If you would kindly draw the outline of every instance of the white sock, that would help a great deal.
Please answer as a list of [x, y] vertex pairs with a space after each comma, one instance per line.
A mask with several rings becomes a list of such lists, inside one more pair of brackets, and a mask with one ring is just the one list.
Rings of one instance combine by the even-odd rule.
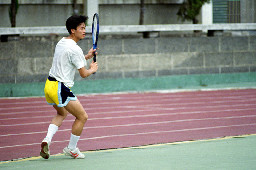
[[76, 149], [78, 141], [80, 138], [80, 136], [73, 135], [71, 132], [71, 135], [68, 147], [71, 151], [72, 150]]
[[50, 124], [48, 128], [48, 132], [47, 133], [46, 138], [50, 143], [52, 139], [52, 138], [54, 135], [58, 130], [58, 126], [57, 126], [54, 124]]

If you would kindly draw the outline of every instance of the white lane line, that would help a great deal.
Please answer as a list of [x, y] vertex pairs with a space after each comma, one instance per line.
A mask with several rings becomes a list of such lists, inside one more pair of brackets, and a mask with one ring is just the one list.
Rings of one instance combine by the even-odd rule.
[[[92, 99], [95, 101], [102, 101], [111, 99], [112, 100], [117, 100], [125, 98], [125, 99], [129, 99], [133, 100], [134, 99], [143, 98], [146, 96], [147, 98], [168, 97], [174, 97], [176, 98], [181, 97], [200, 96], [198, 97], [210, 96], [214, 97], [224, 93], [229, 95], [232, 96], [251, 95], [255, 93], [255, 89], [250, 89], [250, 91], [247, 90], [249, 89], [239, 89], [241, 90], [234, 89], [230, 89], [218, 90], [212, 89], [214, 90], [195, 90], [197, 91], [191, 90], [193, 91], [187, 90], [183, 91], [183, 89], [181, 92], [177, 91], [160, 91], [138, 92], [128, 92], [114, 93], [110, 93], [94, 94], [80, 95], [78, 94], [77, 96], [85, 101], [91, 101]], [[34, 102], [45, 102], [45, 97], [40, 96], [42, 97], [11, 97], [6, 99], [8, 99], [7, 101], [5, 98], [1, 99], [0, 97], [0, 104], [9, 104], [8, 100], [11, 100], [22, 99], [26, 100], [27, 99], [40, 99], [39, 101], [37, 100]], [[20, 101], [18, 102], [14, 102], [17, 103], [31, 103], [31, 101]]]
[[[3, 113], [3, 115], [7, 115], [20, 114], [36, 113], [47, 113], [45, 112], [49, 113], [53, 113], [55, 116], [56, 112], [55, 110], [51, 108], [51, 110], [49, 111], [44, 111], [46, 110], [42, 111], [27, 111], [17, 112], [7, 113]], [[92, 114], [96, 114], [100, 113], [98, 114], [111, 113], [121, 113], [119, 112], [121, 111], [113, 111], [103, 112], [99, 112], [97, 111], [96, 113], [90, 112], [87, 113]], [[136, 112], [139, 111], [149, 111], [153, 109], [138, 109], [140, 110], [136, 110]], [[128, 111], [126, 110], [122, 111], [120, 112], [130, 112], [132, 111], [130, 110]], [[88, 111], [85, 107], [86, 112]], [[98, 109], [95, 109], [92, 111], [96, 110]]]
[[[230, 109], [232, 110], [227, 109], [223, 110], [207, 111], [202, 111], [200, 108], [200, 111], [186, 112], [179, 112], [179, 114], [184, 114], [184, 113], [188, 114], [193, 113], [199, 113], [214, 112], [218, 112], [239, 111], [245, 111], [256, 110], [256, 106], [255, 108], [251, 108], [237, 109]], [[17, 120], [28, 119], [33, 120], [31, 119], [48, 118], [53, 118], [53, 116], [55, 116], [56, 113], [51, 114], [53, 115], [46, 116], [37, 116], [29, 117], [7, 118], [0, 119], [0, 121], [13, 120]], [[92, 113], [88, 113], [90, 117], [94, 115], [102, 115], [107, 114], [105, 115], [114, 114], [120, 114], [129, 112], [133, 112], [129, 110], [127, 111], [120, 111], [102, 112]], [[136, 115], [138, 112], [142, 112], [153, 111], [152, 109], [144, 109], [142, 110], [136, 110]], [[159, 112], [160, 112], [164, 110], [168, 110], [169, 109], [162, 108], [158, 108], [153, 110]], [[74, 118], [71, 114], [68, 114], [67, 117], [71, 117]], [[91, 118], [88, 119], [91, 120]], [[67, 118], [65, 119], [68, 120]], [[174, 114], [176, 114], [175, 112]]]
[[[153, 99], [146, 97], [148, 96], [144, 96], [140, 98], [142, 99], [136, 100], [134, 99], [130, 100], [126, 98], [122, 98], [125, 100], [121, 102], [124, 103], [136, 103], [148, 101], [156, 100], [158, 99], [162, 101], [178, 101], [183, 100], [181, 101], [187, 100], [191, 100], [191, 98], [185, 97], [181, 98], [164, 96], [154, 97]], [[214, 98], [216, 100], [222, 99], [220, 100], [226, 99], [230, 99], [237, 100], [242, 99], [240, 98], [247, 99], [251, 98], [255, 99], [255, 95], [249, 95], [247, 96], [208, 96], [196, 98], [194, 96], [193, 98], [200, 100], [212, 99]], [[27, 104], [31, 106], [31, 105], [36, 104], [48, 104], [45, 102], [40, 102], [36, 101], [34, 102], [21, 102], [17, 103], [13, 102], [7, 103], [0, 103], [0, 105], [10, 105], [10, 107], [14, 107], [15, 109], [15, 104]], [[99, 104], [112, 104], [117, 102], [119, 100], [112, 100], [110, 99], [103, 102], [96, 102]], [[89, 101], [81, 99], [80, 100], [81, 103], [85, 102], [86, 104], [86, 101], [90, 103], [95, 103], [94, 99], [90, 99]]]
[[[151, 106], [155, 107], [156, 106], [177, 106], [182, 105], [180, 106], [186, 105], [190, 105], [201, 104], [205, 105], [206, 104], [219, 104], [219, 103], [223, 104], [227, 103], [229, 106], [236, 105], [238, 104], [236, 103], [230, 103], [234, 101], [229, 100], [219, 101], [218, 101], [213, 100], [215, 101], [210, 101], [204, 102], [206, 101], [194, 102], [186, 102], [176, 103], [154, 104], [150, 104], [138, 105], [135, 106], [131, 105], [127, 105], [115, 106], [115, 108], [125, 108], [123, 109], [132, 108], [138, 108]], [[51, 109], [53, 108], [48, 105], [44, 105], [44, 106], [41, 107], [41, 106], [20, 107], [6, 108], [2, 108], [2, 110], [11, 110], [15, 109], [15, 110], [19, 109], [42, 108], [47, 108]], [[46, 111], [26, 111], [18, 112], [13, 111], [10, 113], [3, 113], [5, 112], [0, 113], [0, 117], [2, 115], [19, 114], [23, 113], [27, 113], [48, 112]], [[99, 104], [97, 104], [97, 108], [85, 108], [86, 111], [95, 110], [106, 109], [110, 109], [110, 107], [108, 106], [102, 106]], [[250, 101], [256, 101], [256, 98], [252, 98], [254, 99], [241, 100], [243, 101], [239, 100], [239, 104], [244, 103], [245, 103], [244, 105], [250, 106], [251, 105], [256, 105], [256, 102], [252, 104], [246, 104], [247, 103]], [[136, 104], [139, 104], [135, 102], [133, 102]], [[171, 99], [170, 102], [172, 101]], [[1, 111], [1, 107], [0, 109]]]
[[0, 108], [0, 112], [2, 110], [12, 110], [23, 109], [27, 109], [34, 108], [32, 109], [39, 108], [50, 108], [50, 106], [46, 104], [44, 105], [35, 105], [23, 106], [15, 107], [11, 106], [7, 108]]
[[[111, 104], [116, 102], [119, 100], [123, 99], [125, 100], [121, 102], [124, 103], [134, 103], [146, 101], [149, 101], [153, 99], [169, 100], [174, 101], [178, 101], [186, 99], [190, 100], [191, 98], [187, 97], [189, 96], [185, 96], [179, 95], [175, 96], [167, 94], [168, 95], [149, 96], [126, 97], [114, 97], [106, 98], [103, 102], [99, 102], [101, 101], [101, 99], [97, 99], [91, 98], [85, 99], [83, 98], [79, 99], [81, 103], [82, 102], [87, 102], [92, 103], [96, 102], [99, 104]], [[255, 98], [255, 95], [251, 94], [244, 96], [239, 95], [237, 96], [230, 95], [232, 96], [219, 96], [215, 94], [214, 96], [209, 95], [211, 94], [199, 95], [194, 94], [193, 98], [197, 97], [199, 97], [195, 99], [200, 99], [204, 100], [208, 99], [212, 99], [214, 98], [215, 100], [220, 99], [239, 99], [243, 98], [246, 99], [251, 98]], [[37, 104], [46, 104], [46, 101], [25, 101], [23, 102], [15, 102], [3, 103], [5, 102], [0, 103], [0, 107], [2, 105], [9, 105], [13, 106], [16, 104], [26, 104], [30, 105]]]
[[[256, 117], [256, 115], [245, 115], [241, 116], [237, 116], [223, 117], [212, 118], [194, 119], [189, 119], [173, 120], [169, 121], [151, 122], [144, 123], [128, 124], [115, 125], [107, 126], [96, 126], [90, 127], [90, 126], [82, 128], [85, 129], [94, 129], [107, 128], [124, 127], [134, 126], [149, 125], [160, 124], [173, 123], [186, 122], [197, 121], [214, 120], [231, 119], [243, 118], [247, 118]], [[45, 133], [48, 131], [42, 131], [38, 132], [30, 132], [26, 133], [12, 134], [0, 135], [0, 137], [14, 136], [21, 135], [31, 135], [36, 134]], [[72, 129], [65, 129], [63, 130], [58, 130], [62, 132], [65, 131], [69, 131]], [[112, 119], [111, 117], [107, 119]], [[123, 117], [121, 118], [125, 118], [127, 117]]]
[[[136, 133], [126, 134], [112, 135], [100, 136], [96, 137], [86, 138], [79, 139], [79, 141], [95, 140], [100, 139], [116, 137], [134, 136], [143, 135], [157, 134], [166, 133], [184, 132], [189, 131], [207, 130], [215, 129], [226, 128], [236, 127], [249, 126], [255, 126], [256, 124], [256, 123], [251, 123], [253, 124], [247, 124], [233, 125], [223, 126], [205, 127], [199, 128], [181, 129], [177, 130], [163, 131], [158, 131], [146, 132]], [[36, 145], [40, 145], [42, 143], [31, 143], [29, 144], [16, 145], [4, 146], [0, 147], [0, 149], [11, 148], [16, 147], [20, 147]], [[56, 141], [52, 141], [52, 143], [60, 143], [67, 142], [70, 140], [68, 139], [69, 140]]]
[[[206, 111], [195, 111], [183, 112], [165, 113], [150, 114], [140, 115], [121, 116], [109, 117], [92, 118], [90, 119], [89, 117], [88, 121], [99, 120], [117, 119], [130, 118], [148, 117], [166, 116], [169, 115], [186, 114], [198, 114], [203, 113], [218, 112], [235, 111], [241, 111], [241, 109], [227, 109], [226, 110], [222, 110]], [[18, 126], [22, 126], [38, 124], [44, 124], [49, 123], [49, 119], [48, 121], [42, 122], [23, 123], [21, 124], [14, 124], [0, 125], [0, 127], [7, 127]], [[63, 121], [66, 122], [70, 122], [74, 121], [74, 119], [68, 120], [67, 119]], [[243, 110], [248, 110], [246, 109], [252, 110], [256, 109], [254, 108], [249, 108], [245, 109], [242, 109]]]
[[[53, 115], [45, 116], [40, 116], [26, 117], [18, 117], [14, 118], [16, 117], [12, 118], [6, 118], [0, 119], [0, 121], [15, 120], [30, 119], [31, 121], [31, 119], [46, 118], [52, 118], [56, 115], [54, 113]], [[71, 116], [69, 113], [67, 116]]]

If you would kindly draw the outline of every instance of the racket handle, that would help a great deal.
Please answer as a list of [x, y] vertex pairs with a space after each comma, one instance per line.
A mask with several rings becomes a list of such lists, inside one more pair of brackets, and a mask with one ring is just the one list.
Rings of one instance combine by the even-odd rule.
[[[96, 62], [96, 54], [94, 53], [93, 61]], [[96, 72], [95, 72], [92, 74], [96, 74]]]
[[[96, 56], [95, 52], [97, 51], [93, 52], [93, 57], [94, 55], [93, 60], [95, 63], [96, 61]], [[93, 49], [96, 49], [96, 47], [93, 47]]]

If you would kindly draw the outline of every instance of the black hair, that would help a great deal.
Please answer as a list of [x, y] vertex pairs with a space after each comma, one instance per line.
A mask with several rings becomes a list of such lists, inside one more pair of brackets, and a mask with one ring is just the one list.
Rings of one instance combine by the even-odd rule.
[[70, 35], [71, 33], [71, 29], [75, 29], [82, 23], [87, 23], [85, 22], [89, 19], [88, 18], [87, 16], [79, 15], [73, 15], [69, 17], [66, 21], [66, 27]]

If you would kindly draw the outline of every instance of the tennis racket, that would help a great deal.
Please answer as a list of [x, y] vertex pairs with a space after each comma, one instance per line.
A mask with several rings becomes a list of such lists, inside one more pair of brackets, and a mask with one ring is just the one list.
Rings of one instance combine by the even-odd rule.
[[[97, 49], [97, 45], [99, 32], [99, 17], [97, 13], [95, 13], [93, 17], [92, 28], [92, 35], [93, 49]], [[96, 54], [94, 53], [93, 61], [96, 62]]]

